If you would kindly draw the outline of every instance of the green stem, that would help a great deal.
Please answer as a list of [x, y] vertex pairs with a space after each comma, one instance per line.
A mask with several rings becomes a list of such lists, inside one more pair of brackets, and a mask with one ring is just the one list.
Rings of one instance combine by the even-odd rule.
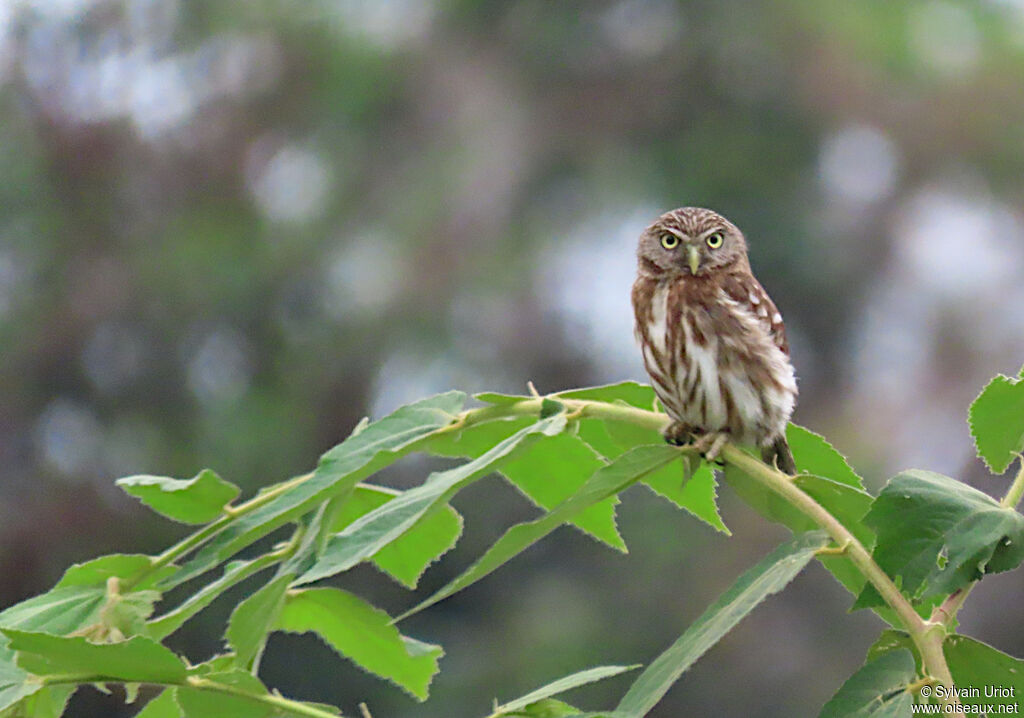
[[[309, 718], [338, 718], [337, 713], [327, 711], [317, 707], [288, 699], [276, 694], [254, 694], [233, 686], [220, 683], [192, 675], [180, 683], [162, 683], [146, 682], [147, 685], [158, 685], [166, 688], [181, 686], [212, 692], [226, 694], [249, 700], [255, 703]], [[103, 683], [124, 683], [121, 679], [100, 674], [66, 674], [41, 677], [41, 681], [45, 686], [72, 684]]]
[[[944, 625], [923, 620], [889, 577], [878, 565], [864, 546], [842, 523], [795, 484], [790, 477], [758, 460], [735, 446], [728, 444], [722, 450], [722, 458], [779, 495], [828, 533], [837, 545], [845, 549], [845, 554], [863, 575], [876, 589], [883, 599], [895, 612], [918, 649], [927, 673], [948, 688], [953, 688], [953, 680], [944, 655], [942, 645], [946, 634]], [[948, 701], [957, 706], [957, 700], [953, 698]], [[962, 715], [954, 711], [953, 715]]]
[[[792, 482], [791, 478], [731, 445], [725, 445], [721, 456], [779, 495], [806, 515], [843, 547], [852, 562], [895, 612], [917, 647], [927, 673], [948, 688], [953, 688], [952, 678], [941, 647], [946, 633], [945, 622], [922, 619], [884, 571], [876, 564], [867, 550], [840, 521]], [[150, 572], [173, 561], [197, 547], [235, 520], [309, 478], [308, 474], [283, 483], [228, 511], [224, 516], [188, 537], [155, 558]], [[571, 418], [591, 417], [609, 421], [619, 421], [658, 431], [664, 428], [668, 421], [666, 415], [629, 406], [595, 401], [554, 397], [566, 407]], [[454, 432], [478, 423], [517, 416], [534, 416], [540, 414], [544, 398], [535, 397], [512, 403], [488, 406], [463, 412], [450, 424], [434, 433]], [[1002, 504], [1015, 506], [1024, 495], [1024, 465]], [[324, 715], [319, 712], [305, 715]], [[959, 705], [954, 697], [952, 705]]]
[[978, 581], [976, 581], [962, 588], [958, 589], [952, 593], [938, 606], [934, 608], [929, 620], [932, 622], [939, 622], [950, 628], [957, 614], [971, 591]]
[[[656, 431], [662, 430], [668, 422], [666, 415], [626, 405], [586, 400], [560, 398], [556, 394], [553, 398], [565, 405], [568, 413], [574, 418], [588, 417], [628, 423]], [[540, 415], [543, 398], [521, 400], [515, 403], [495, 405], [464, 411], [451, 425], [441, 428], [438, 432], [448, 432], [492, 420], [520, 416]]]
[[186, 622], [205, 608], [224, 592], [248, 578], [290, 557], [296, 550], [297, 544], [293, 541], [282, 549], [258, 557], [236, 571], [226, 571], [222, 577], [206, 586], [198, 592], [192, 595], [182, 604], [165, 614], [148, 622], [151, 635], [162, 640], [176, 631]]
[[296, 715], [305, 716], [309, 718], [338, 718], [336, 713], [326, 711], [320, 708], [289, 699], [273, 693], [263, 694], [253, 694], [236, 687], [220, 683], [199, 677], [190, 677], [187, 681], [189, 686], [196, 689], [222, 693], [246, 699]]
[[147, 569], [131, 580], [122, 581], [122, 591], [127, 592], [161, 568], [172, 563], [179, 558], [189, 553], [226, 528], [236, 519], [249, 513], [262, 506], [294, 486], [299, 485], [312, 476], [312, 472], [280, 483], [264, 491], [248, 501], [236, 507], [226, 507], [224, 515], [183, 539], [154, 558]]
[[923, 631], [926, 627], [922, 619], [884, 571], [876, 564], [867, 550], [842, 523], [801, 489], [787, 476], [732, 445], [726, 445], [722, 452], [722, 457], [751, 477], [781, 496], [827, 532], [837, 545], [845, 549], [845, 553], [865, 577], [878, 591], [886, 603], [890, 605], [908, 628], [915, 627]]
[[1018, 472], [1006, 494], [1000, 503], [1003, 507], [1010, 508], [1016, 508], [1024, 495], [1024, 455], [1020, 459], [1020, 464]]
[[30, 679], [44, 686], [76, 684], [105, 683], [117, 683], [122, 681], [119, 679], [112, 679], [108, 676], [89, 674], [56, 674], [44, 676], [37, 676]]
[[[257, 509], [283, 493], [309, 479], [312, 472], [283, 482], [264, 491], [248, 501], [237, 506], [226, 508], [224, 515], [178, 542], [154, 558], [150, 566], [132, 580], [122, 582], [123, 590], [127, 592], [161, 568], [172, 563], [197, 548], [241, 517]], [[587, 401], [558, 399], [579, 416], [589, 416], [609, 420], [622, 421], [658, 430], [666, 423], [664, 415], [627, 406]], [[451, 432], [486, 421], [514, 416], [527, 416], [539, 414], [543, 398], [525, 400], [511, 404], [489, 406], [464, 412], [451, 424], [440, 429], [436, 433]]]
[[[889, 577], [878, 565], [864, 546], [842, 523], [795, 484], [790, 477], [760, 461], [734, 446], [727, 444], [721, 452], [722, 458], [778, 494], [829, 534], [867, 580], [876, 588], [883, 599], [895, 612], [918, 649], [926, 672], [938, 682], [949, 688], [953, 688], [953, 681], [942, 647], [946, 633], [945, 624], [923, 620]], [[659, 431], [669, 422], [666, 415], [623, 405], [555, 397], [565, 405], [568, 413], [613, 421], [620, 421]], [[491, 406], [466, 412], [447, 430], [453, 430], [484, 421], [515, 415], [539, 414], [543, 398], [533, 398], [512, 404]], [[1024, 479], [1019, 475], [1010, 491], [1017, 490], [1017, 500], [1024, 491]], [[949, 702], [959, 707], [957, 699], [953, 698]], [[952, 715], [963, 715], [958, 709]]]

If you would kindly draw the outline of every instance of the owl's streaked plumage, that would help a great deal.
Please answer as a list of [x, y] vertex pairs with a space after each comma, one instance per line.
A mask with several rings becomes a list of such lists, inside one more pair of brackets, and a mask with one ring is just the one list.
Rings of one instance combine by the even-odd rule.
[[664, 213], [641, 234], [638, 246], [638, 274], [632, 290], [636, 334], [654, 390], [673, 422], [665, 436], [678, 444], [690, 439], [726, 435], [738, 443], [760, 446], [764, 459], [790, 475], [796, 471], [784, 432], [795, 405], [797, 389], [782, 317], [750, 269], [745, 238], [736, 225], [709, 209], [687, 207]]

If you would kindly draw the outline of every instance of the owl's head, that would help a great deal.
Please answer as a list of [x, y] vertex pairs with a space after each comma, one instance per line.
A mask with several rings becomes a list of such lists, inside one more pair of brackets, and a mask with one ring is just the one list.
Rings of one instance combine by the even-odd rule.
[[640, 237], [637, 252], [640, 273], [656, 277], [680, 274], [702, 276], [726, 268], [749, 268], [745, 238], [738, 228], [728, 220], [714, 211], [702, 208], [686, 207], [670, 211], [662, 215], [643, 231]]

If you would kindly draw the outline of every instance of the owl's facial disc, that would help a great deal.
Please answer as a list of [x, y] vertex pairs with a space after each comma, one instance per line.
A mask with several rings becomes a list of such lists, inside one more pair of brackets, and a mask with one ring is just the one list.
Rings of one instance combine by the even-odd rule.
[[741, 232], [727, 219], [709, 210], [692, 207], [686, 207], [664, 213], [641, 233], [637, 248], [639, 272], [644, 276], [662, 279], [686, 276], [702, 278], [723, 271], [750, 270], [746, 255], [746, 242]]

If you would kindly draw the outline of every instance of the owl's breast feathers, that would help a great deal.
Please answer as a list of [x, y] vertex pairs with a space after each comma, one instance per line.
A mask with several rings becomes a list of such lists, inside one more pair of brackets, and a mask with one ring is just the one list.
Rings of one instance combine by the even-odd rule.
[[760, 284], [748, 273], [723, 273], [711, 276], [639, 277], [633, 287], [636, 333], [653, 386], [667, 412], [677, 421], [702, 431], [728, 430], [741, 442], [763, 445], [782, 435], [794, 407], [797, 390], [781, 315]]

